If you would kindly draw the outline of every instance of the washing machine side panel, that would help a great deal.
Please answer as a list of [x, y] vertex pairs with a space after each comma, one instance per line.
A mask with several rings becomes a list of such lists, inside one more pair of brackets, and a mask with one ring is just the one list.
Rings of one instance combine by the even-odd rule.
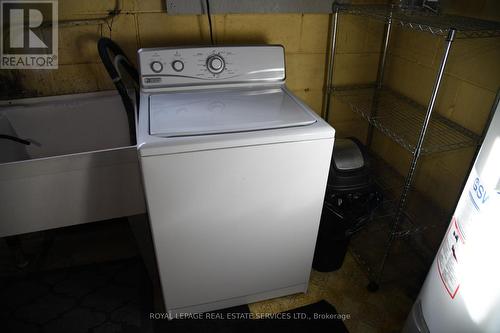
[[142, 164], [149, 211], [162, 284], [167, 310], [171, 311], [176, 309], [260, 293], [308, 283], [333, 144], [333, 139], [256, 146], [142, 157]]

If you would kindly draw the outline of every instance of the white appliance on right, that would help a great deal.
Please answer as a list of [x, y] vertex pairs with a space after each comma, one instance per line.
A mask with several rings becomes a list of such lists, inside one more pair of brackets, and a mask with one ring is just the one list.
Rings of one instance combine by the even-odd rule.
[[485, 332], [500, 333], [500, 156], [500, 107], [497, 99], [496, 109], [486, 136], [467, 181], [447, 231], [418, 297], [407, 319], [403, 332], [408, 333]]

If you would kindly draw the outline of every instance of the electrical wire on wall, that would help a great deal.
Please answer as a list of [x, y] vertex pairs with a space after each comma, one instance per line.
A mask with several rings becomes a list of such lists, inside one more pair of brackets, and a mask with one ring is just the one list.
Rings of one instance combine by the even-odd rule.
[[[109, 31], [109, 37], [111, 40], [112, 36], [112, 32], [113, 30], [112, 27], [113, 29], [114, 16], [111, 16], [110, 20], [107, 20], [106, 23], [108, 27]], [[101, 37], [103, 37], [102, 34]]]
[[206, 11], [208, 20], [210, 36], [210, 40], [212, 45], [214, 45], [213, 34], [212, 25], [210, 9], [209, 0], [205, 0], [206, 4]]

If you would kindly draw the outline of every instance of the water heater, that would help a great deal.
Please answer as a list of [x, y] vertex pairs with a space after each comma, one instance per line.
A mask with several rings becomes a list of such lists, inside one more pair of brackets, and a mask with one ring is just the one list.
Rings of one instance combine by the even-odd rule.
[[407, 320], [403, 332], [407, 333], [440, 332], [465, 332], [469, 333], [480, 332], [500, 332], [500, 126], [500, 111], [497, 97], [496, 110], [486, 135], [441, 245], [418, 297]]

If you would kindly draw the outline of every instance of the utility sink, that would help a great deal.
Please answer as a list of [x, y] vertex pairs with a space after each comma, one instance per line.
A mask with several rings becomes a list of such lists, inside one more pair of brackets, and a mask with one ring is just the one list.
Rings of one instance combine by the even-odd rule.
[[0, 101], [0, 134], [17, 137], [32, 142], [28, 145], [0, 138], [0, 237], [144, 213], [146, 209], [136, 147], [130, 144], [127, 119], [120, 97], [115, 91], [47, 97]]

